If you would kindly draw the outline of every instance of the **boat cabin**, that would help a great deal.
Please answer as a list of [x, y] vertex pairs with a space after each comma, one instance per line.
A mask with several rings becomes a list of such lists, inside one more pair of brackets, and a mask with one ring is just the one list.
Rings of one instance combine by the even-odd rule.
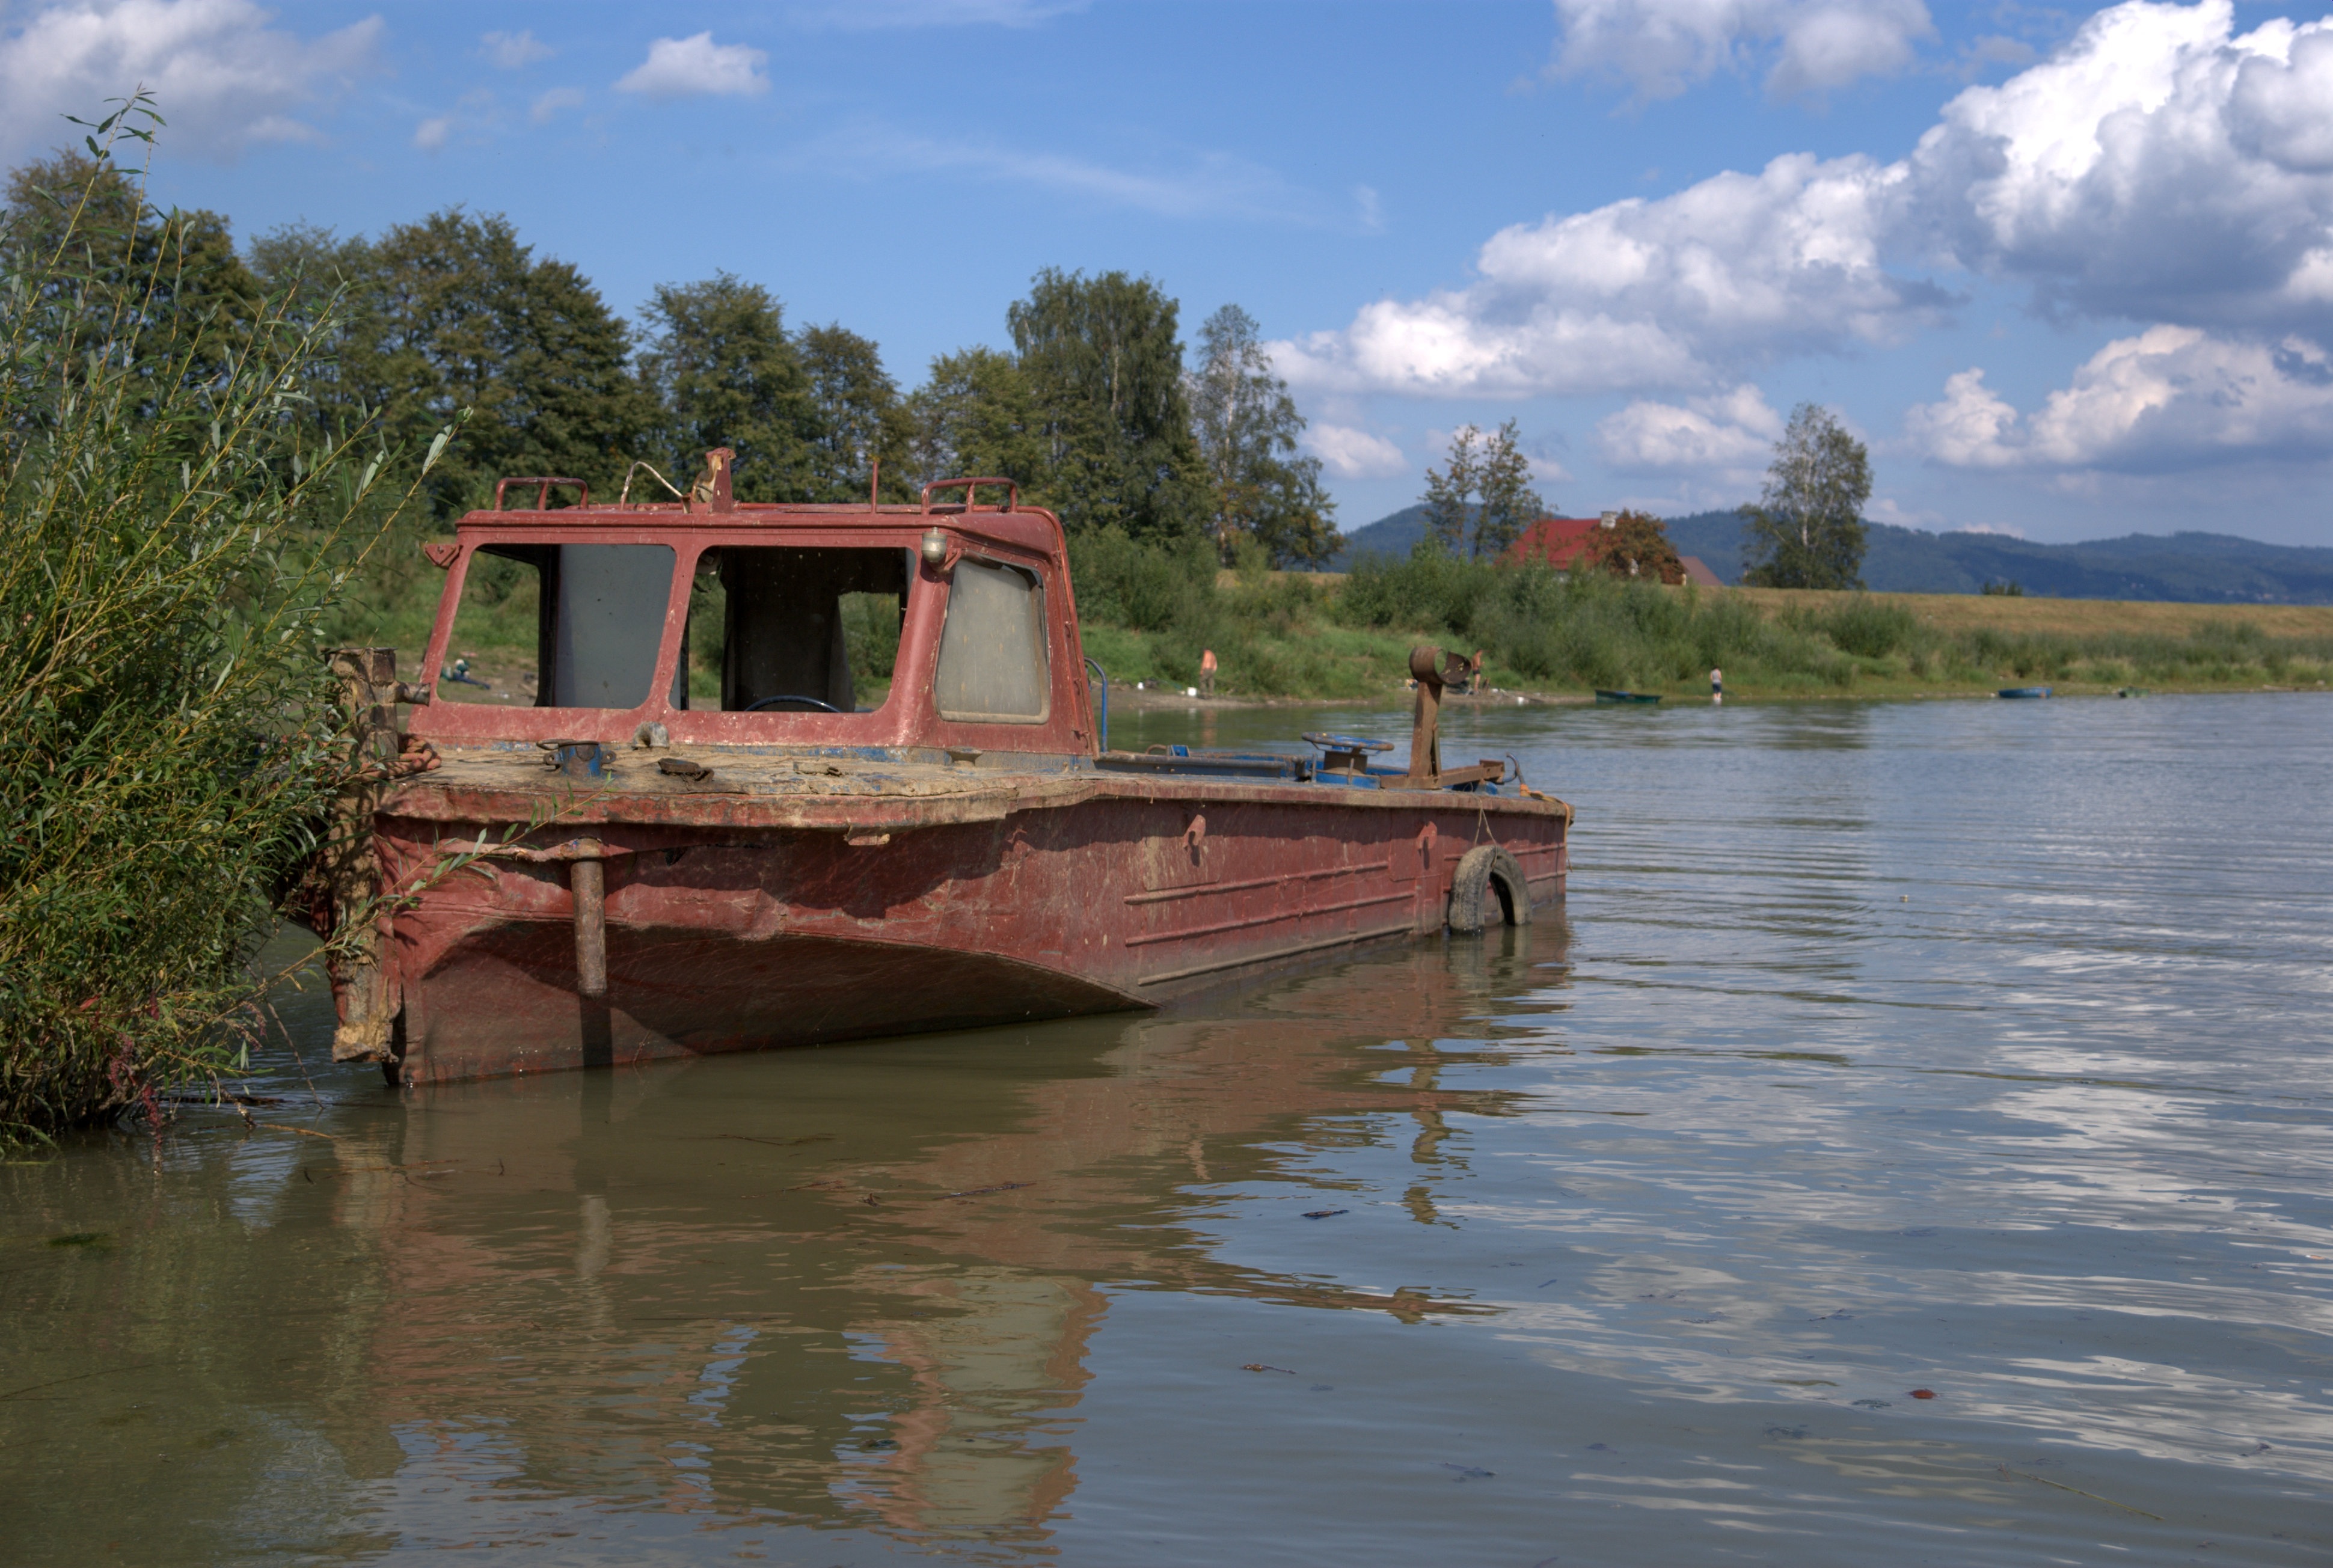
[[677, 502], [597, 504], [579, 480], [513, 479], [427, 553], [449, 576], [425, 657], [427, 690], [398, 682], [392, 649], [338, 649], [359, 754], [379, 761], [379, 788], [344, 792], [333, 856], [318, 855], [311, 916], [320, 932], [370, 922], [333, 968], [336, 1061], [379, 1060], [398, 1082], [437, 1082], [1153, 1006], [1185, 988], [1381, 938], [1513, 921], [1561, 893], [1570, 807], [1507, 778], [1502, 760], [1442, 768], [1435, 716], [1467, 661], [1420, 647], [1409, 660], [1417, 698], [1407, 766], [1385, 765], [1381, 738], [1307, 736], [1320, 757], [1170, 746], [1109, 752], [1089, 687], [1061, 523], [999, 478], [929, 485], [915, 505], [759, 505], [735, 501], [723, 449]]
[[[953, 479], [925, 487], [920, 505], [761, 505], [734, 500], [725, 448], [709, 455], [706, 471], [681, 501], [596, 503], [581, 480], [504, 479], [492, 509], [470, 512], [428, 555], [449, 573], [423, 669], [437, 676], [432, 702], [412, 712], [411, 734], [456, 744], [584, 741], [627, 746], [648, 726], [663, 726], [659, 744], [801, 747], [940, 762], [987, 752], [1013, 753], [1017, 766], [1091, 759], [1098, 746], [1061, 524], [1049, 511], [1023, 506], [1008, 479]], [[467, 677], [466, 659], [493, 664], [488, 649], [505, 650], [500, 682]]]

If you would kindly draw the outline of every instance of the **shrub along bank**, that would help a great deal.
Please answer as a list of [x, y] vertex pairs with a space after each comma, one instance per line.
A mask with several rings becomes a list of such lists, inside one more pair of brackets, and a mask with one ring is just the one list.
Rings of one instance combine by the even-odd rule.
[[[288, 298], [211, 301], [177, 290], [187, 250], [202, 235], [155, 212], [102, 159], [84, 188], [0, 230], [0, 723], [10, 757], [0, 770], [0, 1142], [100, 1116], [235, 1065], [241, 1042], [257, 1024], [253, 954], [274, 923], [279, 882], [308, 850], [349, 765], [335, 689], [320, 653], [331, 607], [389, 507], [371, 494], [379, 467], [303, 427], [302, 386], [331, 313]], [[102, 128], [110, 137], [143, 132], [136, 103]]]
[[2089, 688], [2219, 689], [2319, 686], [2333, 677], [2333, 617], [2273, 630], [2236, 609], [2150, 626], [2131, 617], [2073, 616], [2070, 627], [2050, 627], [2033, 601], [1985, 600], [1982, 619], [1958, 596], [1917, 608], [1909, 596], [1666, 588], [1597, 572], [1567, 577], [1539, 564], [1516, 567], [1453, 558], [1427, 543], [1405, 560], [1364, 557], [1343, 581], [1250, 568], [1219, 587], [1210, 562], [1105, 536], [1072, 543], [1073, 572], [1089, 649], [1117, 679], [1195, 682], [1201, 649], [1214, 647], [1221, 665], [1216, 688], [1226, 696], [1340, 697], [1377, 695], [1399, 686], [1411, 644], [1428, 640], [1462, 653], [1483, 649], [1491, 683], [1510, 690], [1560, 693], [1607, 688], [1704, 694], [1712, 668], [1723, 669], [1728, 692], [1771, 697], [1988, 691], [2011, 683]]

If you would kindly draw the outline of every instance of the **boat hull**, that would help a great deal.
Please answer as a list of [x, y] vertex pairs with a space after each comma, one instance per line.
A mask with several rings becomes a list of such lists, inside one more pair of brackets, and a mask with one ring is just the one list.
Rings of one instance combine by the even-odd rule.
[[[1520, 919], [1562, 895], [1569, 810], [1559, 803], [1435, 792], [1235, 784], [1206, 780], [1096, 780], [1033, 787], [1012, 804], [948, 814], [924, 809], [915, 825], [890, 831], [878, 819], [900, 803], [836, 799], [763, 822], [725, 802], [714, 822], [600, 799], [589, 823], [522, 836], [533, 851], [448, 861], [446, 850], [502, 843], [529, 819], [454, 790], [411, 790], [382, 813], [375, 838], [394, 884], [413, 890], [394, 918], [389, 955], [398, 1012], [392, 1072], [408, 1082], [426, 1083], [1152, 1007], [1189, 990], [1364, 943], [1441, 930], [1466, 854], [1494, 846], [1510, 855], [1491, 917]], [[557, 858], [581, 831], [604, 875], [605, 994], [585, 996], [579, 967], [572, 862]]]

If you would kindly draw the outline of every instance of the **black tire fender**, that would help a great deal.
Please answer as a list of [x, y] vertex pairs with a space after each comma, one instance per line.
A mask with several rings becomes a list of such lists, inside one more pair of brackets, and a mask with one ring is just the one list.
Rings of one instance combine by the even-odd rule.
[[1471, 849], [1460, 859], [1454, 874], [1446, 923], [1452, 931], [1464, 934], [1478, 933], [1493, 921], [1519, 926], [1530, 924], [1531, 913], [1530, 891], [1522, 869], [1513, 855], [1500, 846], [1485, 844]]

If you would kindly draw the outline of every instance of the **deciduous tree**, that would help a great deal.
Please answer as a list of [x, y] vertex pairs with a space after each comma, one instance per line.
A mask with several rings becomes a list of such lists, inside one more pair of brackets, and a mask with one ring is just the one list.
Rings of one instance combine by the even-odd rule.
[[343, 239], [329, 228], [302, 223], [284, 224], [253, 239], [246, 247], [247, 264], [268, 293], [283, 302], [283, 309], [303, 324], [321, 327], [323, 336], [308, 377], [308, 422], [322, 438], [335, 438], [361, 428], [374, 412], [365, 402], [364, 390], [352, 381], [346, 361], [350, 344], [366, 336], [357, 323], [376, 314], [379, 303], [370, 288], [374, 265], [370, 245], [360, 236]]
[[1531, 522], [1547, 511], [1547, 504], [1530, 484], [1529, 460], [1520, 450], [1517, 423], [1512, 418], [1488, 436], [1470, 423], [1454, 435], [1444, 468], [1427, 470], [1425, 501], [1430, 532], [1454, 555], [1464, 546], [1474, 558], [1501, 555]]
[[62, 150], [10, 171], [0, 216], [0, 258], [21, 276], [41, 275], [51, 291], [102, 289], [112, 314], [103, 322], [83, 316], [75, 320], [76, 340], [105, 336], [154, 376], [172, 366], [184, 382], [198, 385], [217, 379], [264, 310], [262, 284], [237, 255], [226, 219], [207, 210], [158, 212], [144, 205], [141, 189], [110, 160]]
[[1209, 485], [1210, 526], [1223, 560], [1229, 562], [1240, 539], [1254, 540], [1278, 566], [1316, 565], [1334, 553], [1339, 542], [1330, 519], [1334, 505], [1320, 488], [1319, 459], [1300, 454], [1296, 439], [1306, 425], [1282, 381], [1273, 375], [1253, 318], [1236, 304], [1224, 304], [1201, 326], [1198, 366], [1186, 384], [1197, 444]]
[[866, 499], [872, 465], [880, 459], [885, 495], [892, 499], [913, 498], [908, 481], [913, 424], [894, 380], [883, 369], [876, 343], [836, 324], [803, 330], [797, 340], [816, 408], [819, 428], [813, 445], [811, 500], [838, 502]]
[[535, 257], [504, 216], [474, 216], [456, 208], [392, 228], [369, 250], [370, 273], [360, 282], [368, 297], [353, 320], [341, 366], [343, 390], [380, 411], [384, 429], [395, 446], [420, 447], [464, 406], [476, 409], [464, 434], [431, 476], [432, 502], [441, 515], [485, 502], [498, 476], [564, 474], [611, 487], [632, 457], [649, 454], [658, 410], [627, 363], [629, 334], [588, 281], [568, 263]]
[[1482, 499], [1474, 529], [1473, 553], [1477, 558], [1500, 556], [1531, 523], [1547, 511], [1547, 504], [1530, 482], [1529, 460], [1520, 450], [1516, 420], [1509, 419], [1483, 442], [1478, 481]]
[[1070, 529], [1118, 526], [1137, 539], [1163, 539], [1195, 533], [1205, 524], [1207, 486], [1183, 384], [1176, 304], [1151, 280], [1112, 271], [1092, 278], [1049, 268], [1036, 275], [1029, 297], [1010, 306], [1007, 318], [1044, 447], [1045, 488]]
[[1755, 586], [1858, 590], [1867, 533], [1860, 515], [1873, 487], [1867, 451], [1827, 409], [1804, 402], [1795, 409], [1776, 451], [1759, 505], [1741, 509], [1745, 524], [1743, 582]]
[[1475, 508], [1472, 498], [1479, 484], [1479, 428], [1470, 423], [1454, 435], [1445, 465], [1439, 469], [1429, 467], [1426, 475], [1426, 490], [1423, 499], [1429, 534], [1448, 554], [1455, 555], [1464, 548]]
[[1043, 490], [1045, 450], [1028, 380], [1013, 356], [983, 346], [934, 358], [927, 380], [908, 400], [915, 428], [913, 453], [916, 473], [921, 481], [964, 476], [1003, 476], [1018, 482], [1024, 497], [1038, 505], [1048, 505]]
[[763, 502], [826, 499], [819, 471], [825, 426], [801, 351], [785, 332], [781, 303], [765, 289], [724, 272], [699, 283], [658, 286], [645, 313], [647, 341], [639, 361], [640, 375], [665, 414], [665, 473], [684, 488], [707, 450], [725, 445], [735, 453], [734, 485], [738, 499]]
[[1654, 580], [1674, 586], [1686, 580], [1682, 560], [1665, 531], [1661, 520], [1641, 511], [1628, 510], [1619, 513], [1609, 527], [1599, 527], [1591, 534], [1589, 550], [1592, 565], [1617, 576]]

